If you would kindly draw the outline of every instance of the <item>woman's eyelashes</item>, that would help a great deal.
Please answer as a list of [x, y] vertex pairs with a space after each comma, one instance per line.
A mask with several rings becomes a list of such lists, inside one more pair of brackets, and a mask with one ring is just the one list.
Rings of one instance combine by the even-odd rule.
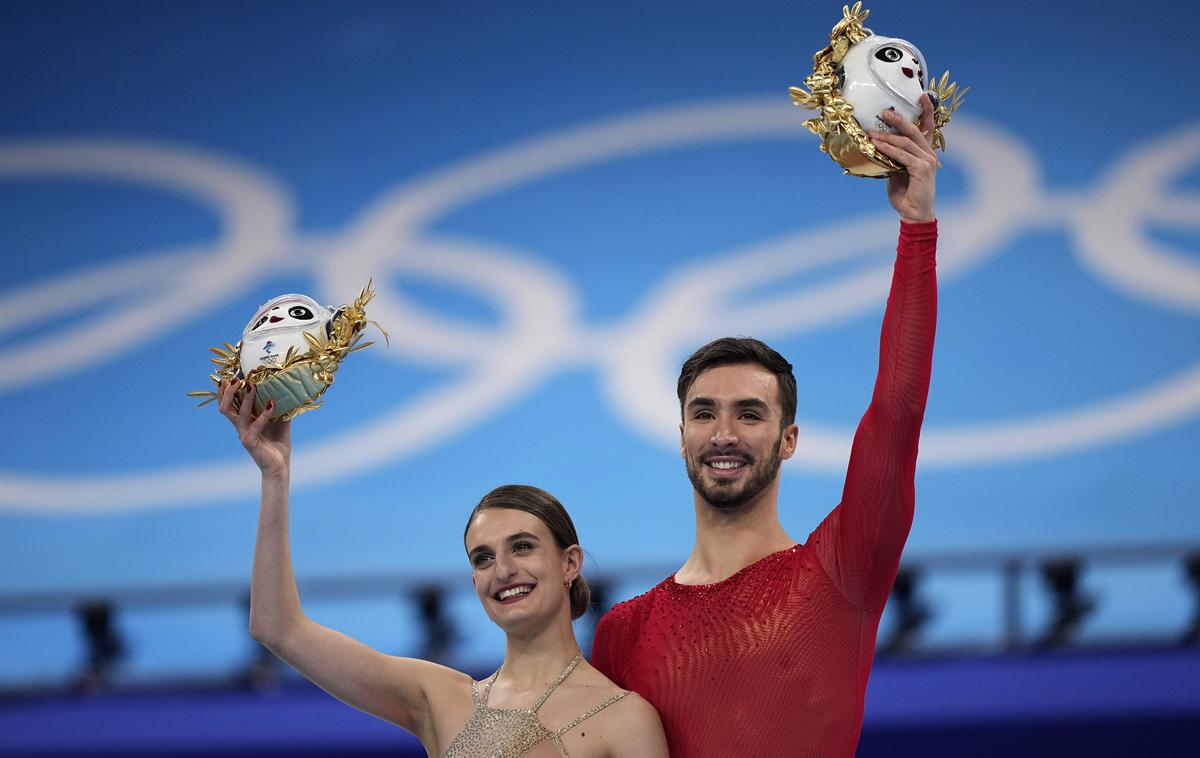
[[[518, 540], [511, 544], [511, 551], [515, 554], [528, 554], [536, 549], [536, 543], [528, 540]], [[484, 567], [492, 561], [494, 557], [491, 552], [481, 551], [473, 554], [471, 558], [471, 562], [473, 567], [478, 569]]]

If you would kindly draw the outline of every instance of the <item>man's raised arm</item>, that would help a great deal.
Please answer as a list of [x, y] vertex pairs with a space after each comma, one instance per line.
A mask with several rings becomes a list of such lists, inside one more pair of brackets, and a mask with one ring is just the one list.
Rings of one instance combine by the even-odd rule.
[[[855, 434], [842, 501], [810, 537], [827, 572], [850, 602], [865, 611], [880, 612], [887, 599], [913, 518], [915, 469], [919, 435], [928, 393], [936, 319], [937, 297], [935, 267], [937, 228], [934, 212], [935, 179], [939, 164], [924, 133], [891, 112], [884, 117], [901, 132], [897, 135], [872, 133], [873, 140], [882, 153], [906, 166], [907, 172], [888, 178], [888, 197], [902, 221], [893, 278], [882, 326], [879, 369], [870, 404]], [[926, 135], [932, 131], [932, 106], [923, 98], [922, 126]]]

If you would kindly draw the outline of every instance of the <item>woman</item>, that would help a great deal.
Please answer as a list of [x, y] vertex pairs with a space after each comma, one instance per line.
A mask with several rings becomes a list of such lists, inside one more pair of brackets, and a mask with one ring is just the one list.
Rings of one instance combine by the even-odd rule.
[[236, 411], [231, 403], [240, 383], [222, 383], [218, 391], [219, 410], [234, 425], [242, 443], [262, 472], [261, 505], [253, 568], [250, 628], [253, 637], [320, 687], [350, 705], [405, 728], [417, 736], [430, 756], [568, 756], [576, 758], [595, 756], [667, 756], [666, 741], [656, 711], [637, 694], [623, 691], [583, 660], [570, 623], [587, 609], [588, 589], [580, 573], [583, 558], [569, 517], [554, 497], [532, 487], [506, 486], [487, 494], [471, 514], [464, 537], [477, 595], [490, 618], [507, 633], [506, 656], [500, 669], [485, 682], [474, 682], [465, 674], [431, 662], [386, 655], [308, 619], [301, 608], [290, 557], [288, 515], [290, 459], [290, 422], [267, 423], [267, 413], [252, 417], [254, 386]]

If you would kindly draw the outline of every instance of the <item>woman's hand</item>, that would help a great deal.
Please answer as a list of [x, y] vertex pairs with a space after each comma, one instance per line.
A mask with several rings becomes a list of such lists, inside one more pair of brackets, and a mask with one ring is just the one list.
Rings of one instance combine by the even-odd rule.
[[237, 431], [240, 441], [265, 476], [286, 475], [290, 467], [291, 444], [290, 439], [290, 421], [269, 422], [270, 412], [273, 408], [273, 402], [268, 404], [264, 412], [255, 417], [253, 411], [256, 388], [248, 384], [239, 410], [233, 409], [233, 400], [238, 389], [244, 383], [240, 380], [222, 381], [218, 389], [218, 408], [221, 414], [227, 418]]

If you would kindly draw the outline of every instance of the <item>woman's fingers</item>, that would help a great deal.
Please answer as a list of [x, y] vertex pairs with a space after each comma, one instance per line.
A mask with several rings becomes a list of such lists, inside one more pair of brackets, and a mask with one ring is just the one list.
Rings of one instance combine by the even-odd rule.
[[256, 437], [261, 436], [271, 416], [271, 412], [274, 407], [274, 401], [269, 401], [263, 412], [258, 415], [251, 424], [248, 430], [249, 435]]
[[[255, 420], [254, 407], [256, 392], [256, 387], [239, 379], [221, 380], [218, 389], [218, 410], [238, 429], [248, 429]], [[244, 387], [245, 391], [238, 408], [234, 409], [234, 404], [238, 391]]]
[[221, 414], [232, 420], [232, 405], [236, 392], [238, 382], [235, 380], [222, 379], [218, 388], [218, 409]]
[[247, 384], [246, 390], [241, 402], [241, 405], [238, 412], [240, 421], [246, 425], [253, 419], [253, 410], [255, 403], [255, 399], [256, 387], [251, 384]]

